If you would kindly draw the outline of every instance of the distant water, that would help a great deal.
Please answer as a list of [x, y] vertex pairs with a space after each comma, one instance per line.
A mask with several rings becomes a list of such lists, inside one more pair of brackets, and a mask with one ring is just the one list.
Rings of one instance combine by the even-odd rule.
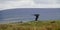
[[53, 20], [60, 19], [60, 8], [18, 8], [14, 9], [9, 9], [1, 11], [0, 12], [0, 22], [4, 22], [17, 21], [25, 21], [30, 20], [34, 20], [35, 18], [34, 14], [40, 14], [39, 19], [40, 20]]

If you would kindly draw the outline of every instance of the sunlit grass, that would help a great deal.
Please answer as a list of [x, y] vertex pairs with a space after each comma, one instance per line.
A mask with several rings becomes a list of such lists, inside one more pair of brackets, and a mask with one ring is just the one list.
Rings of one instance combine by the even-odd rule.
[[[45, 21], [31, 21], [20, 23], [14, 23], [4, 24], [0, 24], [0, 30], [60, 30], [60, 20], [47, 20]], [[52, 21], [56, 21], [53, 23], [51, 23]]]

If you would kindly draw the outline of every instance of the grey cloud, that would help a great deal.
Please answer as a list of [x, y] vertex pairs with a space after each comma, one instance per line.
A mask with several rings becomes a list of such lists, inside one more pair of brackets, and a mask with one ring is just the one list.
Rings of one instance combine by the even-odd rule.
[[9, 1], [19, 1], [17, 0], [0, 0], [0, 3], [5, 3]]
[[[48, 3], [48, 0], [34, 0], [35, 3], [46, 3], [44, 4]], [[49, 3], [51, 3], [50, 1]]]
[[[33, 0], [34, 3], [39, 4], [51, 4], [55, 2], [54, 1], [56, 2], [55, 3], [60, 3], [60, 0], [38, 0]], [[0, 3], [6, 3], [8, 1], [21, 1], [19, 0], [0, 0]]]
[[60, 4], [60, 0], [56, 0], [56, 3]]
[[55, 4], [60, 3], [60, 0], [34, 0], [35, 3], [40, 4], [50, 4], [57, 3]]
[[16, 0], [0, 0], [1, 1], [18, 1]]

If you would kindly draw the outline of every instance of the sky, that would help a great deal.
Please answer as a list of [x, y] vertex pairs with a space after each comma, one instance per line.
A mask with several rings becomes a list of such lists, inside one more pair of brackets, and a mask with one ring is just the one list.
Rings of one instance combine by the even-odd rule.
[[0, 0], [0, 10], [10, 9], [17, 8], [60, 8], [60, 0]]

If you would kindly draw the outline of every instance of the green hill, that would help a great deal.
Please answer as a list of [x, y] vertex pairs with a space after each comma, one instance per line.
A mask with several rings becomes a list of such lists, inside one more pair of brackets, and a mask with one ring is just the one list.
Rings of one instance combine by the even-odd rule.
[[46, 20], [44, 21], [34, 21], [22, 22], [23, 23], [18, 22], [6, 24], [0, 24], [0, 30], [60, 30], [60, 20], [53, 20], [55, 21], [50, 20]]

